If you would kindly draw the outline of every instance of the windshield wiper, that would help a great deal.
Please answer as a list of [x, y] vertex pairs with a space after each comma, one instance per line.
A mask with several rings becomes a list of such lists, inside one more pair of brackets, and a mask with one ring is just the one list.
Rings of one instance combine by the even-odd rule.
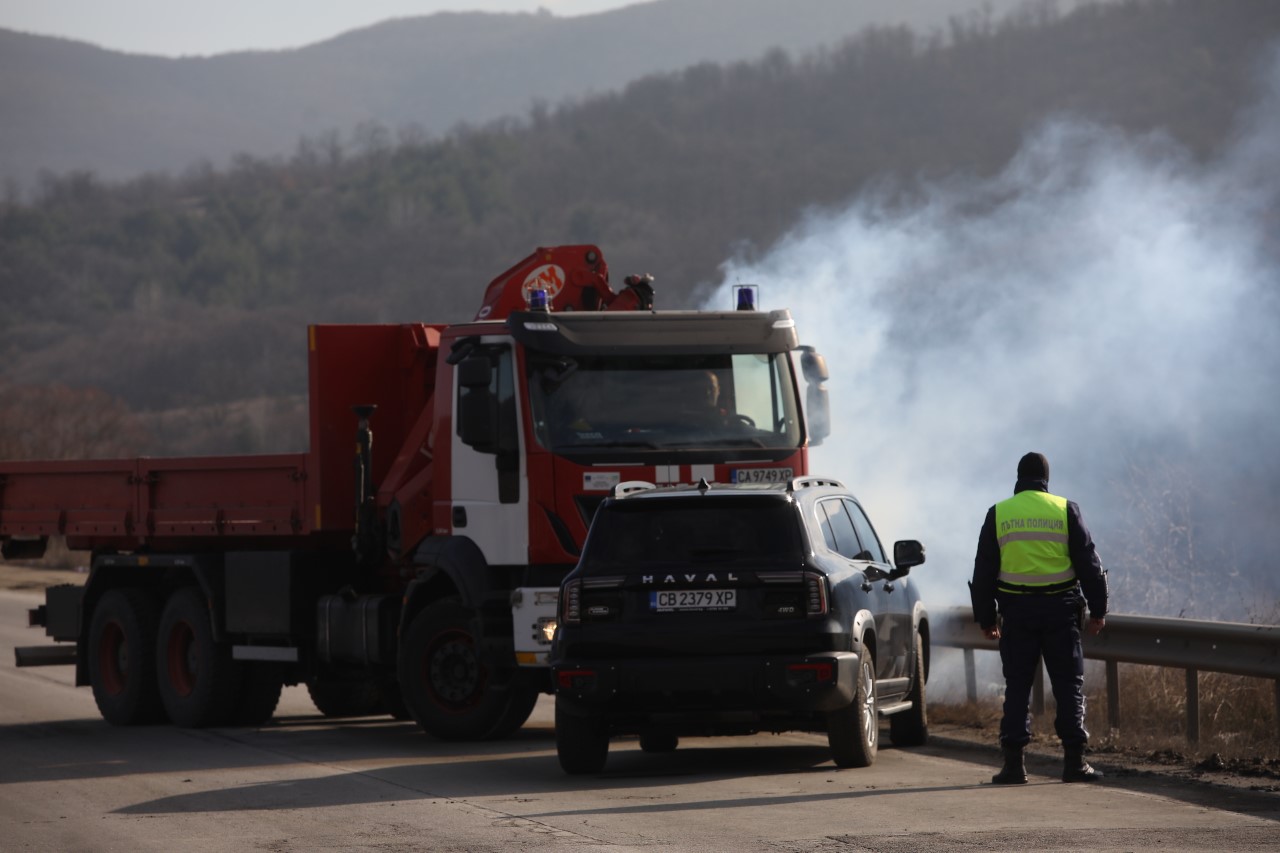
[[565, 444], [557, 444], [554, 450], [559, 451], [570, 449], [626, 448], [640, 448], [657, 450], [661, 448], [656, 442], [632, 440], [626, 441], [611, 440], [597, 442]]

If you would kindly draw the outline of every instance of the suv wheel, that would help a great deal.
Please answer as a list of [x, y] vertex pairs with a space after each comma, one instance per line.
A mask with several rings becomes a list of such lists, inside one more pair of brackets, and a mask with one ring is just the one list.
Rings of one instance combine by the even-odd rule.
[[583, 716], [567, 713], [563, 710], [561, 700], [557, 698], [555, 712], [555, 736], [558, 759], [562, 769], [572, 775], [596, 773], [603, 769], [607, 758], [609, 743], [608, 730], [603, 715], [596, 713]]
[[928, 736], [927, 713], [925, 690], [924, 648], [922, 636], [917, 632], [915, 636], [915, 662], [912, 675], [913, 682], [910, 694], [911, 708], [890, 717], [890, 737], [893, 744], [900, 746], [920, 746], [926, 744]]
[[649, 753], [667, 753], [676, 750], [678, 745], [678, 737], [674, 732], [659, 730], [649, 730], [641, 733], [639, 740], [642, 751]]
[[870, 650], [864, 643], [864, 651], [861, 657], [858, 679], [854, 700], [849, 706], [828, 713], [827, 718], [829, 744], [835, 764], [841, 767], [866, 767], [874, 763], [878, 741], [878, 718], [876, 704], [874, 661]]

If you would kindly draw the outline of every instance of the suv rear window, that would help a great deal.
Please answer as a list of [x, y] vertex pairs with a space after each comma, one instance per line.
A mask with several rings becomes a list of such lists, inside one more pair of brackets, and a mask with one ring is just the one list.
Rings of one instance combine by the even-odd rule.
[[803, 540], [795, 510], [789, 502], [698, 497], [685, 500], [638, 500], [613, 503], [596, 514], [582, 561], [584, 570], [616, 571], [619, 566], [678, 564], [707, 564], [750, 561], [803, 561], [804, 553]]

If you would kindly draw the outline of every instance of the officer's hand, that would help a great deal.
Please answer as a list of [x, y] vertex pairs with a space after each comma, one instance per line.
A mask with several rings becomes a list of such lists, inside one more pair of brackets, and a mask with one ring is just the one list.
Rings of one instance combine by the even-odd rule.
[[1086, 628], [1087, 632], [1090, 636], [1096, 636], [1105, 628], [1105, 618], [1094, 618], [1092, 617], [1088, 620]]
[[996, 640], [1000, 639], [1001, 635], [998, 625], [982, 628], [984, 637], [989, 640]]

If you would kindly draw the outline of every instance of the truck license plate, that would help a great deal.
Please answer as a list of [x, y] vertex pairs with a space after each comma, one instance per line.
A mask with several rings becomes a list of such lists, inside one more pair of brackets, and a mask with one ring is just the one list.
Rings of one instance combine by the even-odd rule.
[[785, 468], [769, 468], [735, 469], [731, 470], [731, 483], [785, 483], [793, 478], [793, 468], [787, 467]]
[[733, 610], [736, 606], [736, 590], [691, 590], [653, 591], [650, 595], [651, 610], [658, 612], [691, 611], [722, 611]]

